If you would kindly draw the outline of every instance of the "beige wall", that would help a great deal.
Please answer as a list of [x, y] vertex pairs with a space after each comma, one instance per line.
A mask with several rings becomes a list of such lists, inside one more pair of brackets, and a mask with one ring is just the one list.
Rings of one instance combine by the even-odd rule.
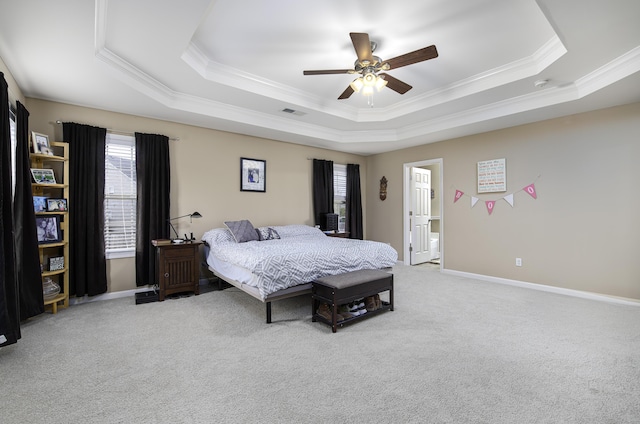
[[[402, 257], [403, 245], [402, 201], [403, 181], [403, 164], [443, 157], [443, 193], [444, 269], [452, 270], [629, 298], [640, 299], [640, 219], [640, 196], [635, 188], [640, 178], [640, 141], [640, 103], [556, 119], [368, 157], [368, 201], [366, 205], [369, 238], [391, 242]], [[476, 168], [477, 161], [506, 157], [507, 171], [507, 193], [477, 195]], [[488, 215], [483, 200], [496, 200], [509, 193], [515, 193], [515, 204], [513, 208], [503, 200], [499, 200], [492, 215]], [[389, 180], [387, 201], [381, 202], [375, 192], [377, 183], [383, 174]], [[453, 203], [455, 188], [481, 199], [472, 209], [469, 196]], [[537, 189], [537, 200], [520, 190], [533, 181]], [[522, 257], [523, 267], [515, 267], [515, 257]]]
[[[111, 112], [28, 98], [27, 107], [30, 113], [30, 130], [50, 135], [51, 140], [62, 140], [62, 125], [56, 124], [56, 120], [94, 125], [125, 132], [142, 132], [164, 134], [180, 141], [170, 141], [171, 169], [171, 216], [181, 216], [198, 210], [204, 217], [200, 219], [194, 219], [192, 225], [187, 218], [173, 222], [180, 234], [193, 232], [196, 239], [209, 229], [222, 226], [225, 220], [249, 219], [255, 226], [293, 224], [314, 224], [311, 188], [312, 161], [307, 158], [332, 160], [337, 163], [359, 163], [362, 179], [362, 189], [366, 194], [366, 178], [367, 172], [366, 157], [223, 132]], [[240, 191], [240, 156], [266, 160], [266, 193]], [[135, 288], [135, 271], [134, 260], [129, 258], [108, 260], [108, 287], [110, 292]], [[367, 198], [363, 194], [363, 205]]]
[[22, 102], [20, 103], [25, 104], [25, 99], [11, 72], [0, 57], [0, 70], [4, 75], [5, 80], [8, 84], [9, 98], [10, 102], [14, 107], [16, 104], [16, 100]]
[[[153, 132], [181, 138], [171, 142], [172, 190], [172, 217], [198, 210], [204, 219], [178, 223], [180, 232], [194, 232], [197, 237], [210, 228], [220, 226], [224, 220], [246, 218], [257, 224], [311, 223], [311, 157], [329, 159], [339, 163], [359, 163], [361, 167], [366, 238], [390, 243], [403, 257], [403, 163], [443, 158], [443, 239], [441, 244], [445, 269], [635, 299], [640, 299], [640, 262], [635, 258], [640, 251], [638, 214], [640, 203], [635, 184], [640, 178], [640, 143], [636, 140], [640, 130], [640, 103], [588, 113], [371, 156], [367, 158], [127, 115], [56, 103], [23, 98], [20, 89], [0, 59], [0, 70], [5, 72], [12, 98], [21, 100], [29, 108], [31, 130], [45, 133], [58, 140], [63, 136], [56, 120], [79, 122], [129, 132]], [[507, 193], [515, 193], [515, 207], [499, 200], [492, 215], [487, 214], [483, 201], [500, 199], [500, 195], [476, 195], [476, 165], [478, 161], [503, 157], [507, 160]], [[267, 159], [267, 193], [243, 193], [238, 190], [240, 156]], [[109, 291], [119, 291], [135, 287], [133, 259], [109, 260]], [[481, 199], [472, 209], [468, 197], [454, 204], [452, 198], [456, 188]], [[537, 201], [518, 190], [534, 181], [538, 191]], [[384, 175], [388, 180], [387, 200], [379, 200], [379, 180]], [[515, 267], [515, 257], [523, 258], [523, 267]]]

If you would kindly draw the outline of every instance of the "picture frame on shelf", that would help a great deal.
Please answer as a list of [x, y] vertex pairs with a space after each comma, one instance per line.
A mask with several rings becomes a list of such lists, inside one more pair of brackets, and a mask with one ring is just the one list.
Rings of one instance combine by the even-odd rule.
[[53, 154], [50, 144], [48, 135], [39, 133], [32, 131], [32, 140], [33, 152], [43, 154], [49, 154], [42, 151], [42, 148], [46, 148]]
[[60, 216], [54, 215], [50, 216], [36, 216], [37, 239], [39, 244], [54, 243], [62, 242], [62, 234], [60, 224]]
[[61, 198], [46, 198], [46, 212], [68, 212], [67, 199]]
[[31, 172], [34, 182], [40, 184], [56, 184], [56, 181], [54, 171], [51, 169], [43, 169], [31, 168]]
[[65, 266], [65, 260], [64, 256], [59, 256], [57, 257], [50, 257], [49, 260], [49, 271], [54, 271], [63, 270]]
[[39, 213], [46, 212], [47, 210], [47, 199], [49, 198], [42, 196], [33, 196], [33, 200], [34, 208], [35, 213]]
[[241, 158], [241, 191], [266, 192], [266, 161], [257, 159], [245, 158]]

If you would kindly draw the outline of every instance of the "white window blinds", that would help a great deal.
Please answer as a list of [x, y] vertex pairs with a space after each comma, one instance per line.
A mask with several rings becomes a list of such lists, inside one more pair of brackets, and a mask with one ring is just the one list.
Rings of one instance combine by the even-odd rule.
[[334, 195], [334, 213], [338, 214], [338, 231], [345, 231], [346, 201], [346, 165], [340, 164], [334, 164], [333, 169]]
[[333, 170], [334, 190], [334, 198], [339, 198], [343, 201], [347, 200], [346, 199], [346, 165], [340, 164], [334, 164]]
[[105, 249], [108, 257], [127, 252], [129, 256], [135, 252], [136, 230], [136, 186], [135, 141], [134, 136], [121, 135], [108, 132], [106, 137], [105, 156], [105, 200], [104, 204], [105, 214]]

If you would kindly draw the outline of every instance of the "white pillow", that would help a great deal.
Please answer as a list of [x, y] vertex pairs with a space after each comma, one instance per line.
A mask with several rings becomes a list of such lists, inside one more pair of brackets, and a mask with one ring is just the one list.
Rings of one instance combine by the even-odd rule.
[[296, 237], [311, 236], [319, 236], [326, 237], [320, 229], [306, 225], [288, 225], [286, 226], [277, 226], [271, 227], [276, 230], [279, 235], [281, 239], [286, 238]]
[[216, 228], [208, 231], [204, 233], [201, 239], [205, 242], [210, 246], [218, 244], [229, 243], [235, 243], [235, 240], [231, 231], [227, 228]]

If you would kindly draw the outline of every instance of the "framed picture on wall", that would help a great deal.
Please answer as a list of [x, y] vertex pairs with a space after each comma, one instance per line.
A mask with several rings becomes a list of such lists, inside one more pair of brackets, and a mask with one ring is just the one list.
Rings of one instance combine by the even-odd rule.
[[241, 158], [241, 191], [266, 192], [266, 161], [264, 160], [245, 158]]
[[506, 173], [506, 160], [503, 158], [499, 159], [496, 159], [477, 162], [477, 173], [478, 193], [504, 192], [507, 190]]

